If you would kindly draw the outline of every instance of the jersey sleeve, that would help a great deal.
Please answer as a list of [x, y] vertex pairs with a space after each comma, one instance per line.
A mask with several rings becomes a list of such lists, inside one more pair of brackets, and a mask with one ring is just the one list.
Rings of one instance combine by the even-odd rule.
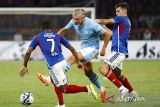
[[63, 36], [61, 38], [61, 42], [60, 40], [61, 44], [63, 44], [66, 48], [69, 47], [71, 45], [67, 39]]
[[102, 26], [97, 23], [96, 23], [94, 27], [94, 31], [100, 36], [102, 36], [106, 31]]
[[35, 49], [38, 43], [37, 40], [37, 36], [35, 36], [32, 40], [30, 46], [29, 44], [29, 48]]
[[74, 19], [70, 20], [70, 22], [64, 27], [67, 29], [71, 29], [72, 28], [74, 23], [73, 20]]
[[123, 22], [123, 17], [119, 16], [117, 16], [113, 18], [116, 24], [117, 23], [118, 24]]

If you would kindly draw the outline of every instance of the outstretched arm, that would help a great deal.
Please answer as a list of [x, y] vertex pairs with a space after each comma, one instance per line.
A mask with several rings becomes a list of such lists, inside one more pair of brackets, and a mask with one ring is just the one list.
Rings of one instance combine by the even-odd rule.
[[105, 54], [106, 49], [111, 37], [113, 32], [108, 28], [104, 25], [101, 26], [106, 29], [106, 32], [103, 34], [104, 38], [104, 42], [101, 50], [100, 53], [101, 56], [104, 56]]
[[115, 22], [116, 21], [112, 18], [108, 19], [95, 19], [96, 22], [100, 24], [114, 24]]
[[77, 66], [79, 68], [83, 68], [83, 64], [81, 63], [79, 59], [78, 54], [73, 46], [70, 45], [68, 48], [72, 53], [76, 60]]
[[23, 77], [28, 71], [27, 64], [29, 60], [31, 54], [33, 50], [32, 48], [29, 48], [26, 53], [24, 57], [24, 60], [23, 65], [19, 73], [21, 77], [22, 76]]
[[60, 35], [64, 35], [64, 33], [68, 30], [64, 27], [62, 28], [56, 33]]

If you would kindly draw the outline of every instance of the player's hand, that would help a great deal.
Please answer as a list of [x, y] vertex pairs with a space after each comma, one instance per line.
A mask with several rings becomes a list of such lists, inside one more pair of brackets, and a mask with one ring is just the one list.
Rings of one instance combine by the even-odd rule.
[[103, 24], [102, 20], [103, 22], [103, 19], [95, 19], [93, 20], [99, 24]]
[[81, 62], [77, 62], [77, 68], [83, 69], [84, 68], [82, 63]]
[[22, 78], [27, 72], [28, 74], [28, 68], [24, 66], [23, 65], [20, 71], [19, 74]]
[[100, 19], [94, 19], [95, 22], [100, 23]]
[[100, 52], [100, 56], [104, 56], [105, 54], [106, 49], [102, 49]]

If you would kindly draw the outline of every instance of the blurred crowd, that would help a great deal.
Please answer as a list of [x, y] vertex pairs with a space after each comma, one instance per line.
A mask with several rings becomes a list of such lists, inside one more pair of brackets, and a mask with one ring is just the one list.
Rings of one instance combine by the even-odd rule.
[[[131, 33], [129, 39], [132, 40], [160, 40], [160, 13], [159, 9], [160, 5], [160, 0], [86, 0], [35, 0], [0, 0], [0, 7], [91, 7], [95, 6], [96, 10], [96, 18], [109, 18], [115, 16], [115, 12], [114, 5], [119, 2], [122, 1], [126, 1], [130, 5], [129, 14], [132, 24], [132, 28]], [[67, 24], [71, 18], [70, 14], [69, 16], [62, 16], [40, 15], [9, 15], [5, 14], [7, 15], [0, 15], [0, 40], [13, 40], [14, 36], [12, 35], [17, 35], [21, 34], [23, 39], [28, 40], [30, 40], [36, 33], [40, 31], [39, 26], [40, 22], [44, 20], [50, 20], [53, 26], [55, 32], [60, 28]], [[75, 31], [72, 31], [67, 34], [66, 33], [67, 38], [73, 40], [78, 39], [77, 37], [73, 36], [73, 32]], [[112, 29], [113, 26], [108, 26]]]
[[[132, 28], [130, 38], [132, 40], [155, 40], [159, 39], [160, 41], [160, 13], [159, 9], [160, 5], [160, 0], [97, 0], [97, 6], [96, 4], [97, 12], [97, 17], [101, 17], [106, 18], [112, 17], [115, 15], [114, 6], [117, 2], [122, 1], [126, 1], [130, 5], [129, 12], [129, 16], [131, 20], [132, 24]], [[147, 38], [146, 36], [147, 34]], [[100, 5], [101, 4], [103, 5]]]

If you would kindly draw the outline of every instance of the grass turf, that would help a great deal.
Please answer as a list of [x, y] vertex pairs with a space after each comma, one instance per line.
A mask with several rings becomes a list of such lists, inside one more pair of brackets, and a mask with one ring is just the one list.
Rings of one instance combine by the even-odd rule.
[[[53, 89], [53, 88], [52, 84], [47, 87], [42, 84], [37, 78], [36, 76], [36, 72], [38, 71], [44, 74], [48, 74], [47, 68], [44, 61], [30, 61], [28, 65], [29, 70], [29, 74], [22, 78], [18, 74], [22, 64], [22, 61], [1, 61], [0, 64], [0, 107], [25, 107], [19, 102], [19, 97], [22, 92], [29, 91], [33, 93], [35, 100], [33, 104], [29, 106], [32, 107], [55, 107], [53, 106], [57, 104], [57, 98]], [[140, 96], [144, 98], [144, 100], [140, 102], [122, 102], [118, 101], [113, 104], [109, 103], [107, 103], [101, 104], [100, 102], [96, 101], [90, 96], [86, 93], [72, 94], [73, 95], [69, 94], [64, 95], [64, 96], [66, 107], [160, 107], [160, 82], [159, 84], [160, 78], [160, 61], [125, 61], [123, 70], [124, 68], [123, 74], [125, 74], [133, 85], [134, 89], [138, 92]], [[83, 71], [77, 69], [75, 65], [69, 70], [67, 74], [69, 81], [68, 79], [68, 84], [73, 84], [86, 85], [90, 83], [90, 82], [86, 76], [85, 78]], [[99, 66], [100, 66], [102, 62], [95, 62], [94, 64], [93, 62], [94, 71], [98, 74], [100, 79], [105, 87], [109, 87], [107, 89], [109, 95], [113, 95], [112, 94], [116, 95], [116, 99], [119, 95], [119, 92], [117, 88], [108, 80], [104, 79], [103, 76], [98, 73]], [[97, 88], [96, 91], [98, 91]]]

